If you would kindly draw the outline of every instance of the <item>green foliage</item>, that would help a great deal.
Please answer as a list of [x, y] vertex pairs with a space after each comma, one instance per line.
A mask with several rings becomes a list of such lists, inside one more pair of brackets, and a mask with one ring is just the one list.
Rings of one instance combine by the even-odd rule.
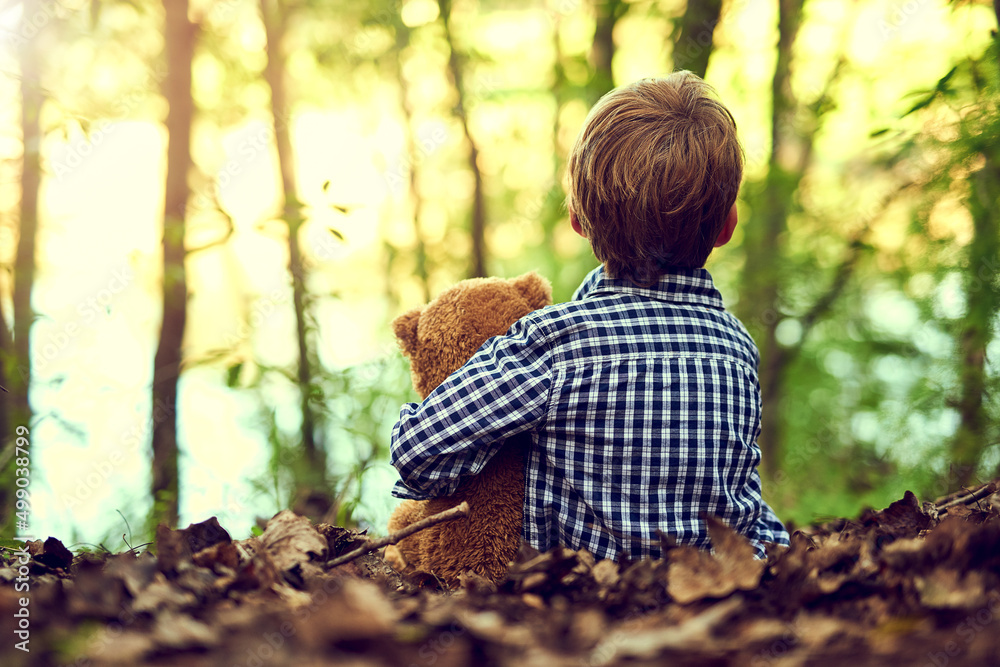
[[[951, 67], [930, 89], [916, 93], [917, 99], [899, 118], [918, 118], [917, 130], [892, 134], [887, 129], [874, 132], [871, 137], [891, 137], [884, 147], [885, 173], [905, 167], [919, 185], [909, 198], [913, 212], [902, 251], [892, 257], [876, 246], [865, 246], [853, 281], [804, 343], [788, 374], [788, 398], [782, 409], [789, 447], [783, 476], [771, 491], [782, 513], [801, 523], [823, 514], [852, 516], [864, 505], [881, 506], [908, 488], [928, 499], [996, 475], [1000, 446], [1000, 412], [995, 397], [1000, 387], [997, 360], [986, 359], [982, 391], [981, 423], [969, 437], [975, 452], [970, 477], [965, 477], [949, 444], [970, 426], [964, 405], [970, 399], [969, 362], [960, 352], [972, 326], [983, 328], [982, 346], [994, 340], [998, 312], [997, 271], [980, 269], [999, 265], [997, 227], [978, 234], [971, 228], [981, 216], [970, 183], [989, 169], [989, 151], [998, 141], [997, 42], [993, 40], [981, 56], [968, 58]], [[810, 274], [805, 257], [814, 254], [809, 244], [789, 243], [792, 276]], [[818, 280], [789, 287], [788, 304], [810, 302]], [[832, 224], [814, 230], [820, 243], [836, 242]], [[997, 177], [989, 174], [991, 210], [997, 211]], [[944, 210], [963, 210], [972, 218], [968, 227]]]
[[[363, 508], [366, 499], [363, 494], [367, 477], [375, 467], [388, 459], [389, 433], [403, 402], [417, 400], [411, 386], [407, 365], [399, 354], [335, 371], [321, 366], [312, 386], [317, 395], [322, 427], [318, 442], [323, 443], [327, 456], [327, 477], [330, 494], [334, 499], [333, 515], [338, 525], [351, 527], [385, 518], [381, 516], [369, 516]], [[297, 426], [281, 425], [273, 400], [267, 397], [268, 384], [289, 382], [282, 372], [262, 372], [258, 379], [243, 389], [256, 394], [260, 405], [260, 425], [266, 432], [270, 455], [266, 472], [252, 481], [255, 490], [271, 499], [276, 509], [290, 506], [295, 499], [296, 483], [307, 466], [299, 446]]]

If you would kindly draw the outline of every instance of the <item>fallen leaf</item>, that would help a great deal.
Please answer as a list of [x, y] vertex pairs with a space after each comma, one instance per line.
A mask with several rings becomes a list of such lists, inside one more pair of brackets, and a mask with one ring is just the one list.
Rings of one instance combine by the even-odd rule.
[[220, 543], [227, 543], [232, 541], [230, 535], [220, 524], [215, 516], [201, 522], [192, 524], [181, 531], [187, 541], [190, 551], [195, 553]]
[[217, 631], [205, 624], [189, 616], [172, 612], [165, 612], [158, 616], [152, 632], [152, 639], [159, 646], [176, 650], [195, 649], [205, 649], [219, 644], [220, 640]]
[[112, 619], [122, 610], [127, 595], [124, 583], [117, 579], [110, 579], [104, 575], [103, 566], [99, 563], [89, 562], [81, 566], [72, 580], [66, 582], [65, 591], [67, 600], [66, 605], [68, 613], [75, 616]]
[[162, 573], [157, 573], [152, 582], [137, 595], [132, 605], [133, 611], [141, 613], [149, 613], [154, 615], [158, 612], [167, 611], [175, 611], [187, 607], [194, 606], [197, 602], [197, 597], [189, 591], [184, 590], [167, 580]]
[[70, 567], [73, 557], [72, 553], [63, 545], [61, 541], [53, 537], [49, 537], [45, 541], [41, 552], [34, 557], [36, 561], [40, 562], [49, 567], [66, 569]]
[[306, 579], [312, 579], [323, 572], [318, 563], [325, 562], [328, 551], [327, 540], [315, 529], [309, 520], [288, 510], [284, 510], [273, 517], [260, 537], [261, 546], [279, 571], [291, 585], [301, 588], [305, 586]]
[[592, 650], [589, 664], [601, 665], [610, 664], [617, 664], [623, 659], [652, 659], [669, 649], [683, 651], [701, 648], [711, 648], [710, 636], [713, 630], [732, 614], [742, 603], [742, 599], [737, 596], [715, 604], [703, 612], [673, 627], [659, 628], [651, 630], [642, 630], [630, 633], [619, 632], [603, 641]]
[[192, 557], [193, 562], [199, 566], [211, 569], [215, 568], [219, 566], [234, 570], [238, 567], [240, 558], [236, 545], [232, 542], [220, 542], [194, 553]]
[[982, 607], [987, 603], [985, 578], [982, 572], [975, 571], [962, 573], [949, 568], [938, 568], [926, 576], [915, 578], [914, 582], [922, 604], [934, 609], [960, 609]]
[[765, 561], [755, 559], [755, 551], [749, 542], [715, 517], [707, 517], [708, 530], [713, 546], [713, 554], [688, 546], [678, 546], [669, 553], [669, 566], [667, 574], [667, 589], [670, 595], [681, 604], [687, 604], [703, 598], [723, 598], [738, 590], [750, 590], [756, 587], [760, 580], [765, 566]]
[[299, 615], [296, 625], [300, 636], [308, 646], [322, 646], [344, 641], [384, 639], [390, 636], [399, 614], [375, 585], [363, 580], [342, 579], [336, 581], [324, 597], [325, 601], [307, 608], [305, 613]]
[[607, 559], [603, 559], [596, 563], [592, 569], [591, 573], [597, 585], [603, 588], [609, 588], [613, 586], [618, 582], [620, 578], [618, 565], [613, 561]]

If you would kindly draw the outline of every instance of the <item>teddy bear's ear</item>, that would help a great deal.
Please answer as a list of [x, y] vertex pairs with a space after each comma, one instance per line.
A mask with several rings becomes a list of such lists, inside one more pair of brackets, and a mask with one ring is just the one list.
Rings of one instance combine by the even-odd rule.
[[551, 286], [548, 280], [547, 280], [535, 272], [529, 272], [511, 281], [514, 288], [518, 290], [533, 309], [538, 309], [551, 304]]
[[418, 307], [407, 312], [399, 316], [393, 320], [392, 325], [393, 330], [403, 353], [407, 357], [412, 357], [417, 350], [418, 342], [417, 330], [420, 317], [425, 307]]

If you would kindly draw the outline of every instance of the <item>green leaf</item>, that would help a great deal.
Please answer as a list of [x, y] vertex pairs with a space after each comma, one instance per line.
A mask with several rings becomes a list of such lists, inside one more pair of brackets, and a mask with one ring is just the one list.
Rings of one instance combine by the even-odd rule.
[[901, 116], [905, 117], [917, 111], [930, 105], [934, 100], [938, 94], [938, 90], [934, 90], [924, 98], [920, 100], [912, 107]]
[[956, 72], [958, 68], [958, 65], [956, 65], [945, 75], [938, 81], [935, 87], [935, 90], [941, 92], [947, 92], [947, 84]]
[[239, 362], [227, 368], [227, 374], [226, 383], [228, 387], [233, 388], [237, 387], [240, 374], [243, 366], [243, 362]]
[[938, 95], [944, 95], [949, 93], [948, 83], [958, 69], [957, 65], [950, 70], [936, 83], [934, 87], [924, 98], [920, 100], [901, 117], [905, 117], [931, 104]]

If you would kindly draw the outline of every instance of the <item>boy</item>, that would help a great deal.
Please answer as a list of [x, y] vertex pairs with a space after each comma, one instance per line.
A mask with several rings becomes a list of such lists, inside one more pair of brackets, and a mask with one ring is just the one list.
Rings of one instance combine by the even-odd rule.
[[657, 529], [685, 544], [710, 547], [702, 512], [716, 515], [750, 540], [761, 557], [765, 541], [788, 545], [788, 533], [762, 498], [758, 472], [761, 399], [757, 375], [758, 351], [747, 331], [724, 307], [704, 264], [711, 250], [729, 242], [737, 222], [736, 198], [744, 161], [733, 118], [702, 79], [684, 70], [660, 79], [644, 79], [606, 94], [591, 111], [568, 159], [568, 205], [571, 228], [588, 240], [602, 265], [588, 275], [570, 302], [537, 310], [515, 323], [505, 335], [488, 340], [470, 360], [419, 404], [404, 405], [392, 435], [391, 461], [402, 477], [392, 492], [398, 497], [421, 499], [454, 493], [463, 476], [478, 474], [508, 436], [530, 431], [533, 444], [527, 460], [523, 537], [542, 552], [557, 545], [587, 549], [597, 558], [661, 556]]

